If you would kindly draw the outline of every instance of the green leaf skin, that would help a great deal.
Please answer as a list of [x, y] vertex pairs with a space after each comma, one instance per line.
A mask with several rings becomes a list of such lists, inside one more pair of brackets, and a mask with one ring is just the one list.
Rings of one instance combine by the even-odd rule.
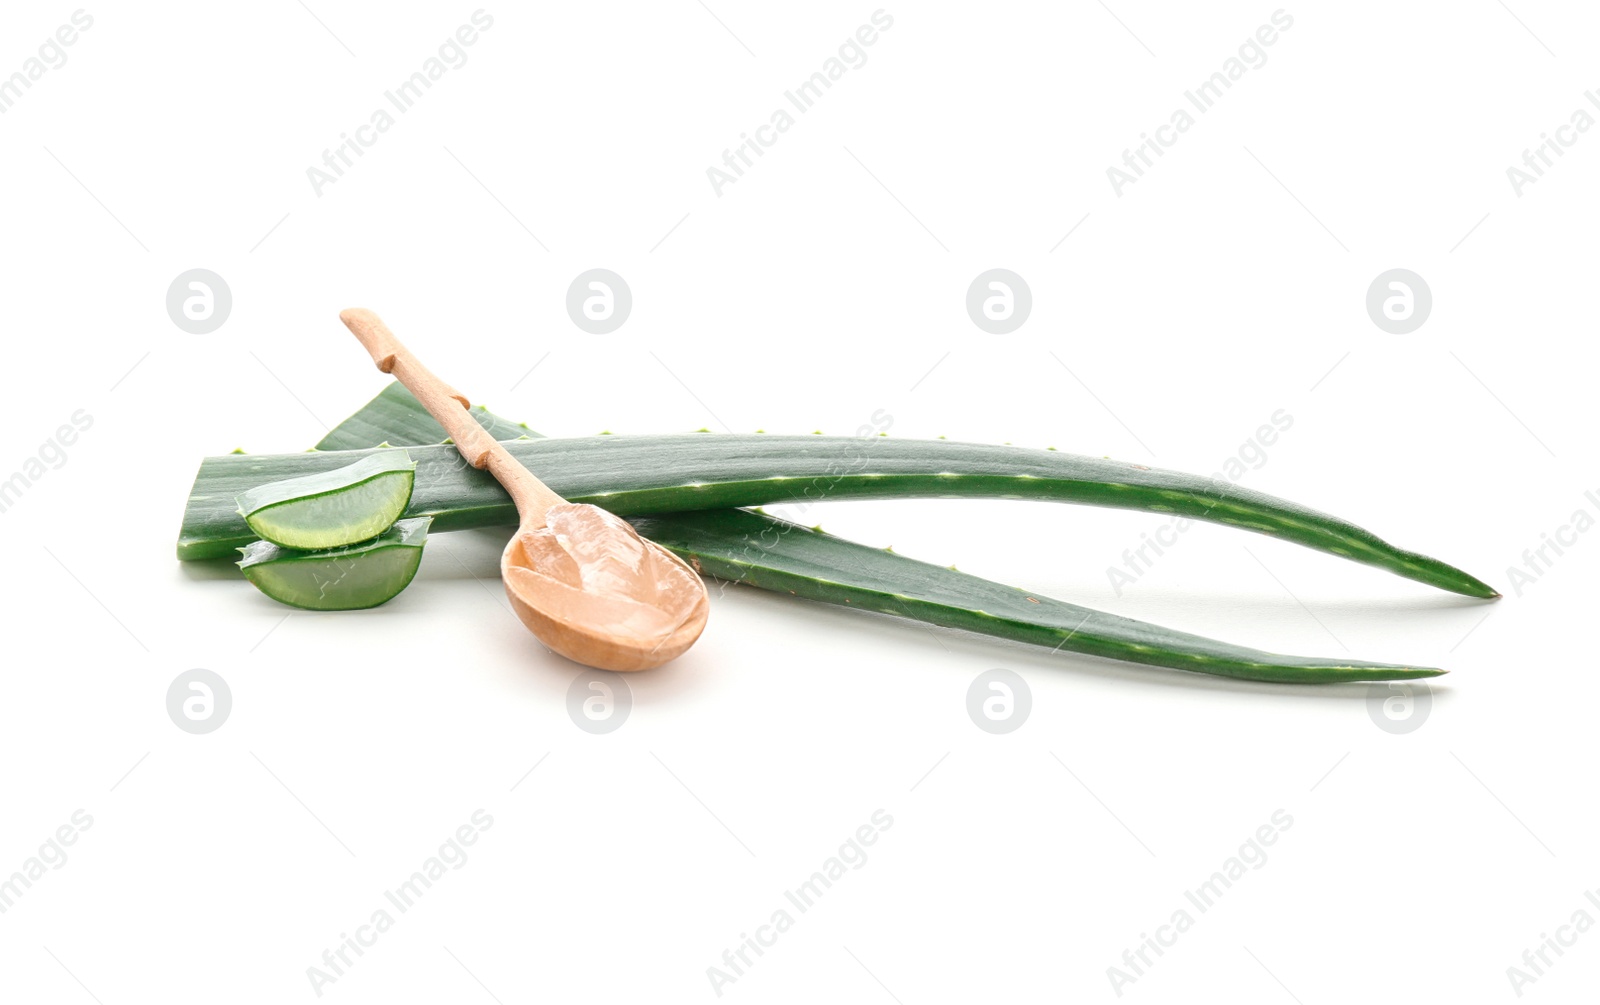
[[[977, 632], [1003, 639], [1199, 673], [1275, 682], [1302, 683], [1419, 678], [1443, 673], [1436, 669], [1273, 655], [1071, 605], [885, 551], [870, 548], [744, 509], [631, 517], [640, 532], [671, 549], [706, 574], [796, 596]], [[383, 440], [408, 446], [439, 442], [445, 434], [420, 408], [402, 386], [395, 384], [329, 434], [345, 447]], [[486, 428], [529, 431], [489, 413], [473, 411]]]
[[418, 569], [430, 522], [426, 517], [400, 521], [376, 538], [350, 547], [312, 551], [283, 548], [262, 540], [242, 548], [243, 558], [237, 563], [245, 575], [263, 593], [284, 604], [308, 610], [333, 611], [368, 609], [390, 601], [410, 584]]
[[282, 547], [311, 550], [339, 548], [376, 537], [392, 526], [404, 511], [413, 491], [415, 465], [404, 450], [385, 449], [335, 470], [267, 483], [244, 491], [236, 499], [236, 507], [253, 533]]
[[1014, 641], [1117, 660], [1248, 680], [1281, 683], [1324, 683], [1409, 679], [1438, 676], [1446, 671], [1433, 668], [1279, 655], [1224, 643], [1028, 593], [987, 580], [820, 533], [771, 517], [742, 510], [720, 510], [629, 518], [640, 534], [681, 556], [703, 574], [818, 601], [902, 617]]
[[[575, 502], [592, 503], [624, 516], [822, 500], [959, 497], [1046, 500], [1159, 512], [1243, 528], [1363, 562], [1445, 590], [1481, 598], [1499, 596], [1485, 583], [1443, 562], [1393, 546], [1349, 522], [1239, 486], [1218, 487], [1203, 477], [1062, 452], [934, 440], [694, 433], [658, 436], [603, 436], [513, 441], [506, 447], [557, 492]], [[372, 451], [341, 451], [282, 455], [223, 455], [204, 459], [188, 502], [178, 544], [179, 559], [222, 557], [254, 537], [230, 503], [235, 495], [264, 482], [340, 467]], [[488, 473], [469, 468], [452, 446], [421, 446], [410, 450], [417, 463], [416, 488], [407, 515], [433, 515], [437, 530], [516, 525], [517, 516], [508, 496]]]
[[[319, 451], [365, 449], [387, 443], [394, 446], [417, 446], [443, 443], [447, 437], [445, 431], [403, 385], [393, 382], [366, 406], [331, 430], [314, 448]], [[469, 411], [498, 440], [514, 440], [524, 436], [537, 436], [524, 425], [512, 422], [477, 406]]]

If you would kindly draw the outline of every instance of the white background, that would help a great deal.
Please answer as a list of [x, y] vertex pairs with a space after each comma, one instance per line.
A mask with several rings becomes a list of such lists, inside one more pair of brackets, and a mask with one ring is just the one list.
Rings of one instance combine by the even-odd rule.
[[[305, 172], [472, 16], [468, 5], [286, 0], [245, 5], [128, 3], [88, 9], [94, 26], [0, 118], [6, 371], [0, 478], [19, 468], [79, 408], [95, 425], [0, 521], [7, 573], [0, 874], [19, 868], [80, 807], [94, 824], [0, 920], [0, 997], [45, 1002], [316, 1001], [307, 973], [480, 807], [495, 822], [452, 872], [322, 995], [352, 1001], [717, 1000], [707, 973], [880, 808], [894, 819], [869, 855], [721, 995], [742, 1001], [1114, 1001], [1108, 971], [1281, 808], [1294, 822], [1252, 871], [1122, 995], [1147, 1002], [1512, 1001], [1507, 970], [1600, 887], [1600, 822], [1592, 808], [1594, 653], [1575, 633], [1592, 624], [1599, 539], [1590, 534], [1516, 597], [1506, 570], [1594, 501], [1592, 239], [1600, 132], [1587, 134], [1518, 197], [1505, 170], [1587, 102], [1596, 14], [1552, 1], [1290, 6], [1294, 27], [1138, 182], [1116, 195], [1105, 172], [1270, 18], [1271, 4], [924, 4], [887, 9], [894, 26], [742, 179], [716, 196], [705, 172], [872, 16], [873, 4], [500, 4], [475, 47], [339, 181], [317, 196]], [[495, 576], [501, 532], [439, 535], [409, 591], [370, 613], [290, 616], [238, 579], [178, 566], [171, 549], [194, 469], [205, 454], [302, 450], [385, 384], [335, 316], [350, 305], [375, 308], [424, 360], [474, 399], [551, 435], [712, 430], [846, 433], [884, 408], [897, 435], [1045, 446], [1210, 474], [1280, 408], [1295, 421], [1244, 484], [1338, 514], [1507, 589], [1491, 606], [1235, 529], [1198, 527], [1120, 598], [1105, 575], [1158, 516], [1000, 501], [827, 504], [829, 531], [1105, 610], [1265, 649], [1446, 666], [1421, 729], [1394, 736], [1368, 717], [1367, 689], [1250, 685], [1004, 645], [740, 588], [717, 594], [702, 642], [670, 667], [631, 678], [633, 715], [609, 736], [580, 732], [565, 712], [574, 666], [546, 656], [507, 611]], [[564, 313], [566, 285], [594, 266], [627, 278], [635, 310], [614, 336], [585, 336]], [[973, 276], [1001, 266], [1028, 280], [1034, 313], [1013, 335], [981, 333], [962, 306]], [[993, 737], [967, 719], [967, 685], [993, 666], [1027, 678], [1034, 710], [1020, 731]], [[1399, 266], [1431, 284], [1433, 316], [1409, 336], [1380, 332], [1363, 307], [1373, 277]], [[234, 313], [213, 335], [180, 332], [163, 307], [173, 277], [199, 266], [230, 283]], [[194, 737], [167, 719], [166, 686], [194, 666], [224, 675], [234, 711], [217, 732]], [[19, 69], [75, 8], [29, 1], [0, 12], [0, 75]], [[1584, 934], [1524, 996], [1570, 1002], [1600, 979], [1600, 935]]]

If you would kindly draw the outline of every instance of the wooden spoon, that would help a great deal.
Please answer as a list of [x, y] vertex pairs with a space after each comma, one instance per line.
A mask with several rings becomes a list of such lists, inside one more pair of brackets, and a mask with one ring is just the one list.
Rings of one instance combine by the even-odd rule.
[[396, 377], [446, 430], [465, 459], [475, 468], [488, 470], [510, 494], [518, 510], [520, 526], [501, 556], [501, 575], [513, 610], [531, 632], [555, 652], [591, 667], [621, 671], [647, 670], [676, 658], [698, 640], [710, 609], [703, 581], [680, 558], [638, 535], [627, 522], [595, 506], [570, 503], [542, 483], [468, 413], [469, 401], [427, 370], [370, 310], [350, 308], [339, 316], [367, 350], [381, 371]]

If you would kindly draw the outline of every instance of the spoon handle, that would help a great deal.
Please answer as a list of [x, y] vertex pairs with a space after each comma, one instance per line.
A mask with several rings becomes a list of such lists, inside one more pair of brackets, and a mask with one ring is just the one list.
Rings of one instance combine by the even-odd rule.
[[464, 458], [475, 468], [488, 470], [514, 499], [522, 526], [536, 529], [545, 525], [545, 513], [551, 506], [567, 502], [522, 465], [469, 414], [470, 402], [420, 363], [373, 311], [358, 308], [341, 311], [340, 318], [367, 350], [380, 371], [391, 374], [404, 385], [445, 429]]

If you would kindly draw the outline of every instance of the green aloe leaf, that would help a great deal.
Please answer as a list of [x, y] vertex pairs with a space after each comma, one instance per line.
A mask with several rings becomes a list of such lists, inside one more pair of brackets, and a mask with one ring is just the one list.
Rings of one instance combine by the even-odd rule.
[[[1013, 641], [1144, 664], [1252, 680], [1300, 683], [1404, 679], [1434, 676], [1444, 671], [1430, 668], [1276, 655], [1200, 637], [1042, 597], [950, 569], [861, 545], [762, 514], [737, 508], [630, 518], [641, 533], [668, 548], [705, 574], [808, 599], [868, 610]], [[445, 435], [402, 386], [394, 384], [330, 433], [328, 440], [345, 449], [376, 440], [410, 447], [436, 443]], [[480, 422], [497, 434], [535, 437], [539, 434], [480, 409], [474, 411]]]
[[[402, 384], [395, 382], [389, 385], [372, 401], [332, 429], [314, 448], [319, 451], [356, 450], [386, 445], [401, 447], [441, 444], [447, 437], [443, 428]], [[525, 426], [495, 415], [478, 405], [470, 412], [496, 439], [507, 440], [537, 436]]]
[[[508, 449], [554, 490], [574, 502], [592, 503], [626, 516], [831, 499], [884, 499], [918, 497], [971, 497], [1051, 500], [1166, 513], [1251, 530], [1375, 566], [1450, 591], [1483, 598], [1499, 596], [1490, 586], [1447, 563], [1396, 547], [1353, 524], [1306, 507], [1234, 485], [1220, 486], [1203, 477], [1105, 459], [1015, 447], [870, 437], [699, 434], [529, 439], [508, 443]], [[185, 560], [223, 557], [255, 538], [233, 506], [234, 497], [262, 483], [342, 467], [374, 451], [342, 450], [280, 455], [223, 455], [203, 460], [179, 532], [178, 557]], [[451, 446], [417, 446], [410, 451], [418, 466], [408, 516], [432, 515], [437, 530], [517, 524], [516, 512], [504, 490], [489, 474], [469, 468]]]
[[823, 602], [902, 617], [1019, 642], [1124, 661], [1250, 680], [1284, 683], [1320, 683], [1407, 679], [1437, 676], [1446, 671], [1432, 668], [1278, 655], [1221, 642], [1039, 596], [981, 578], [859, 544], [758, 513], [734, 509], [629, 518], [640, 534], [678, 554], [703, 574]]

